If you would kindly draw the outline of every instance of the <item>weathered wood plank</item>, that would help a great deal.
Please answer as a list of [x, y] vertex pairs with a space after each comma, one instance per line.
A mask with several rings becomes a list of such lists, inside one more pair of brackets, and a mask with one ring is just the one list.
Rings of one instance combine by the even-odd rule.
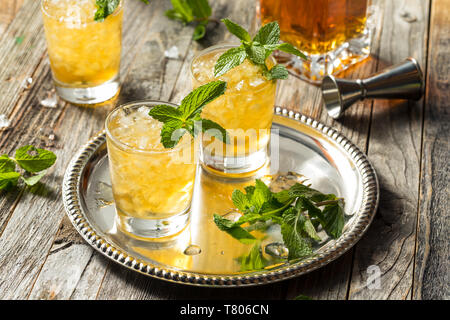
[[[12, 108], [17, 102], [20, 97], [21, 92], [25, 91], [25, 82], [29, 77], [33, 78], [33, 72], [42, 58], [45, 48], [45, 40], [43, 36], [43, 28], [40, 7], [40, 1], [28, 0], [24, 0], [24, 4], [19, 11], [0, 40], [0, 73], [0, 114], [5, 114], [9, 116]], [[20, 36], [23, 40], [19, 42], [15, 40]]]
[[[378, 175], [381, 189], [379, 211], [365, 237], [356, 246], [349, 296], [350, 299], [407, 299], [411, 297], [419, 183], [422, 116], [423, 101], [416, 102], [374, 100], [368, 151], [368, 155], [374, 165]], [[385, 15], [382, 26], [383, 38], [379, 52], [380, 65], [378, 69], [401, 61], [409, 56], [415, 57], [424, 68], [425, 63], [428, 21], [429, 1], [385, 1]], [[379, 288], [371, 281], [374, 274], [372, 268], [379, 268], [381, 275]]]
[[422, 158], [421, 181], [415, 267], [413, 290], [413, 299], [450, 299], [450, 293], [449, 238], [448, 233], [450, 229], [449, 200], [449, 173], [450, 153], [449, 149], [450, 133], [450, 112], [449, 108], [450, 94], [449, 76], [450, 72], [450, 58], [448, 53], [450, 42], [450, 11], [449, 2], [444, 0], [432, 1], [427, 71], [427, 84], [425, 101], [424, 122], [422, 149]]
[[0, 7], [0, 38], [2, 37], [1, 36], [5, 31], [8, 26], [15, 16], [17, 12], [23, 4], [23, 0], [2, 0], [2, 3]]

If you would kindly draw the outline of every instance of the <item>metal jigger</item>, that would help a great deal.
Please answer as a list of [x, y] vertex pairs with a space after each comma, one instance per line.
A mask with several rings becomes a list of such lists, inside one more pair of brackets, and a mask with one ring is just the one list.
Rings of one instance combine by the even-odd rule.
[[423, 94], [423, 76], [418, 62], [412, 58], [407, 58], [404, 62], [390, 67], [365, 79], [350, 80], [338, 79], [331, 75], [326, 76], [323, 80], [322, 85], [322, 93], [325, 106], [330, 116], [336, 119], [340, 117], [346, 109], [359, 100], [363, 100], [367, 98], [398, 99], [406, 99], [419, 100]]

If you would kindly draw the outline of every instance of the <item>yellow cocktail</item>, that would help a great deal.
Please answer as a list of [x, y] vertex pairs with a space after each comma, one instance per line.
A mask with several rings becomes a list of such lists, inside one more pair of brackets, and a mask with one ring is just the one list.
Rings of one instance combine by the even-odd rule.
[[160, 140], [160, 133], [163, 124], [149, 116], [148, 113], [152, 106], [159, 104], [172, 105], [166, 102], [147, 101], [124, 105], [112, 111], [106, 120], [107, 143], [111, 178], [113, 193], [118, 216], [118, 221], [123, 230], [140, 237], [149, 238], [155, 238], [171, 235], [178, 232], [184, 228], [188, 223], [196, 168], [194, 158], [194, 148], [193, 139], [186, 133], [174, 149], [165, 149]]
[[[223, 172], [240, 173], [252, 171], [261, 167], [267, 161], [267, 148], [270, 138], [270, 129], [272, 124], [276, 90], [276, 80], [267, 80], [262, 73], [260, 67], [252, 64], [247, 58], [243, 63], [217, 78], [214, 77], [214, 67], [218, 59], [224, 52], [234, 47], [230, 45], [220, 45], [206, 49], [193, 59], [191, 70], [194, 88], [211, 81], [219, 79], [227, 82], [227, 89], [224, 95], [207, 105], [202, 112], [202, 117], [215, 121], [228, 131], [231, 137], [230, 144], [226, 145], [217, 140], [211, 139], [207, 141], [203, 140], [203, 153], [201, 158], [203, 163], [212, 168]], [[268, 58], [267, 65], [270, 69], [275, 63], [274, 58]]]
[[115, 96], [119, 88], [119, 71], [121, 51], [121, 40], [123, 13], [123, 0], [114, 12], [101, 22], [94, 21], [94, 16], [97, 9], [94, 0], [41, 0], [41, 4], [49, 57], [54, 80], [58, 94], [67, 101], [80, 104], [91, 104], [103, 102]]

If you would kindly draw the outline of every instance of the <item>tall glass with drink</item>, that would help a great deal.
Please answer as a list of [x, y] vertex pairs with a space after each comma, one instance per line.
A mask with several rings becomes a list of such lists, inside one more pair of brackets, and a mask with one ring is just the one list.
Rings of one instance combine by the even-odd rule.
[[93, 21], [97, 8], [95, 0], [41, 0], [41, 8], [44, 24], [49, 58], [54, 81], [58, 95], [65, 100], [77, 104], [94, 104], [103, 102], [115, 96], [119, 89], [119, 72], [121, 52], [121, 40], [123, 13], [123, 1], [120, 1], [114, 12], [101, 21]]
[[[227, 82], [227, 90], [224, 95], [207, 105], [202, 113], [205, 117], [216, 122], [226, 129], [230, 135], [230, 143], [226, 144], [207, 135], [203, 136], [201, 160], [202, 164], [208, 168], [219, 172], [237, 174], [252, 172], [262, 167], [268, 159], [268, 145], [270, 138], [270, 129], [272, 124], [276, 90], [276, 81], [267, 79], [261, 72], [260, 68], [246, 59], [242, 64], [232, 69], [218, 78]], [[194, 57], [191, 66], [191, 74], [194, 88], [216, 79], [214, 75], [214, 67], [221, 54], [236, 46], [230, 45], [217, 45], [204, 50]], [[270, 56], [266, 61], [270, 69], [275, 63], [274, 58]]]

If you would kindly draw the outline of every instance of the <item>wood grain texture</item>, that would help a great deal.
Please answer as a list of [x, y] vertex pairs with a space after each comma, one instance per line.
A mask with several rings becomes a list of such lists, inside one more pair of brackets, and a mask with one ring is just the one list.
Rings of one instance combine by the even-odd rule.
[[422, 148], [422, 167], [417, 238], [417, 244], [415, 264], [413, 299], [443, 299], [448, 300], [450, 296], [450, 280], [449, 249], [450, 239], [448, 233], [450, 229], [449, 198], [450, 192], [449, 188], [450, 158], [449, 146], [450, 136], [450, 111], [449, 107], [450, 95], [450, 87], [448, 79], [450, 72], [450, 57], [448, 52], [450, 43], [450, 2], [444, 0], [432, 1], [429, 46], [428, 56], [427, 83], [425, 102], [424, 129]]
[[[407, 299], [411, 298], [419, 184], [422, 119], [423, 101], [415, 102], [374, 100], [373, 111], [369, 140], [368, 153], [378, 175], [380, 184], [380, 200], [379, 209], [372, 225], [365, 236], [356, 246], [354, 262], [349, 295], [349, 299]], [[426, 54], [429, 2], [418, 0], [416, 1], [385, 1], [385, 15], [382, 26], [383, 38], [379, 51], [379, 71], [385, 67], [402, 61], [409, 56], [415, 57], [424, 68], [426, 64]], [[381, 274], [380, 287], [372, 286], [372, 268], [378, 268]]]
[[23, 0], [2, 0], [0, 7], [0, 38], [7, 28], [12, 20], [13, 20], [17, 12], [21, 7], [23, 3]]

